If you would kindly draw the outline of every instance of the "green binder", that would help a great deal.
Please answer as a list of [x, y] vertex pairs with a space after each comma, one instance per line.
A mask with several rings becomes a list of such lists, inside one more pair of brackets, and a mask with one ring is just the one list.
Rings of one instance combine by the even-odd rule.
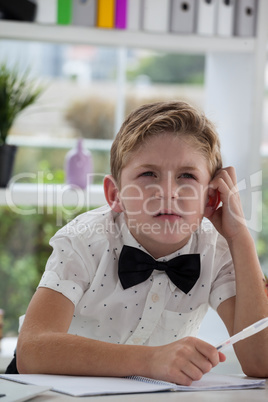
[[67, 25], [71, 24], [72, 20], [72, 0], [58, 0], [57, 9], [57, 23], [63, 25]]

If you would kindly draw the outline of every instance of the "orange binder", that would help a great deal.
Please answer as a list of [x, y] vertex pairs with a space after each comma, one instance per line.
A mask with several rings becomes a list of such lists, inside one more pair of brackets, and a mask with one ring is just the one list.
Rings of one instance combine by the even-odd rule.
[[97, 27], [102, 28], [114, 28], [115, 26], [115, 0], [98, 0], [98, 4], [97, 23]]

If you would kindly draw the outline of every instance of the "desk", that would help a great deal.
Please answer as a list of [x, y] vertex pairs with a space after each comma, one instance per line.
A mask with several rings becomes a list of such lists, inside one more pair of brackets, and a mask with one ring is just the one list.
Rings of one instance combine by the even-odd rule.
[[[46, 392], [30, 400], [36, 402], [80, 402], [90, 401], [93, 402], [163, 402], [164, 399], [167, 402], [197, 402], [195, 401], [202, 402], [233, 402], [231, 401], [240, 402], [264, 401], [267, 402], [268, 398], [268, 380], [266, 380], [266, 389], [234, 390], [212, 391], [188, 392], [168, 392], [139, 394], [119, 395], [80, 397], [73, 397], [49, 391]], [[0, 379], [0, 391], [1, 389], [1, 384], [7, 380]], [[13, 382], [9, 381], [11, 386], [15, 386]]]

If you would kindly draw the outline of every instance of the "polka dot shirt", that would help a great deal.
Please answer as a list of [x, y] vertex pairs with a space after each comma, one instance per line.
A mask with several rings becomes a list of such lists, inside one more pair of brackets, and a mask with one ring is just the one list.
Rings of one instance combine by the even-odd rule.
[[58, 231], [51, 241], [53, 251], [48, 261], [39, 286], [49, 288], [61, 293], [73, 302], [75, 309], [69, 332], [75, 334], [103, 341], [121, 344], [156, 345], [169, 343], [186, 336], [196, 336], [201, 322], [209, 306], [216, 309], [221, 302], [235, 295], [235, 278], [233, 264], [226, 241], [219, 235], [208, 221], [204, 222], [186, 245], [174, 253], [158, 260], [161, 261], [168, 260], [180, 254], [200, 253], [201, 261], [201, 271], [199, 279], [189, 293], [185, 294], [172, 283], [164, 272], [155, 270], [149, 279], [140, 284], [124, 290], [118, 277], [118, 261], [123, 244], [145, 250], [131, 235], [126, 225], [123, 214], [114, 213], [109, 207], [105, 206], [81, 215]]

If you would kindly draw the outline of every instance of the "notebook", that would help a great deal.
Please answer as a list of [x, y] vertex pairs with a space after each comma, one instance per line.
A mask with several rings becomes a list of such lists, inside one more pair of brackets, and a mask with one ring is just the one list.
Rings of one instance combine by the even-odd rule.
[[0, 375], [0, 377], [6, 379], [22, 383], [48, 387], [52, 390], [61, 393], [73, 396], [107, 395], [118, 394], [123, 394], [172, 391], [197, 391], [220, 390], [251, 389], [250, 388], [265, 388], [265, 380], [254, 380], [232, 376], [221, 375], [214, 373], [206, 373], [201, 380], [193, 382], [191, 386], [182, 386], [167, 382], [154, 380], [147, 378], [136, 376], [122, 378], [114, 377], [83, 377], [73, 376], [29, 374], [15, 374], [11, 375], [7, 374]]

